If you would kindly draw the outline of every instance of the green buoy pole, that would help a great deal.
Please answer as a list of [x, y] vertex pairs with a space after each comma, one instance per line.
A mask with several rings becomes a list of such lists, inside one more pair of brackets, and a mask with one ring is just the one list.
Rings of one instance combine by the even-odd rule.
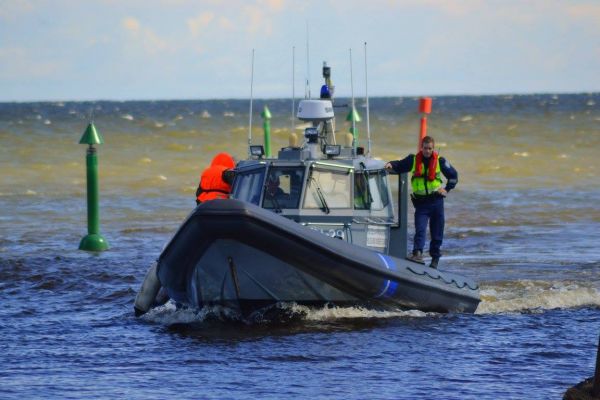
[[104, 143], [103, 138], [96, 129], [93, 123], [90, 123], [86, 129], [79, 143], [89, 145], [86, 155], [87, 187], [87, 199], [88, 233], [81, 241], [79, 245], [80, 250], [100, 252], [108, 249], [108, 243], [100, 233], [99, 228], [99, 195], [97, 150], [94, 145]]
[[270, 120], [272, 116], [271, 115], [270, 111], [266, 105], [265, 105], [261, 116], [264, 120], [263, 124], [264, 136], [265, 154], [266, 158], [271, 158], [271, 137], [270, 139], [271, 133]]
[[352, 107], [352, 108], [349, 112], [346, 118], [346, 121], [350, 122], [350, 126], [349, 131], [353, 136], [354, 140], [354, 146], [353, 146], [355, 150], [358, 145], [358, 132], [359, 134], [356, 124], [356, 122], [360, 122], [362, 120], [360, 116], [354, 107]]

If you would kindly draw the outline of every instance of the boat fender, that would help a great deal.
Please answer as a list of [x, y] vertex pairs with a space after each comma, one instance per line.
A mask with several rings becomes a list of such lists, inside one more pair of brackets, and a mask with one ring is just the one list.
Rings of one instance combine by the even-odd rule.
[[161, 287], [160, 282], [157, 276], [157, 264], [155, 261], [149, 269], [145, 277], [141, 287], [135, 299], [134, 308], [136, 317], [143, 315], [153, 306], [157, 295]]

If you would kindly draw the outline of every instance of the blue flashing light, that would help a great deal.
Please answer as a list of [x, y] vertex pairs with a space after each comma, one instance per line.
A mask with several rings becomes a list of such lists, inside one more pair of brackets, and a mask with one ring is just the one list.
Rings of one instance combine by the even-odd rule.
[[331, 93], [329, 87], [326, 85], [322, 85], [320, 92], [320, 98], [323, 99], [330, 99], [331, 97]]

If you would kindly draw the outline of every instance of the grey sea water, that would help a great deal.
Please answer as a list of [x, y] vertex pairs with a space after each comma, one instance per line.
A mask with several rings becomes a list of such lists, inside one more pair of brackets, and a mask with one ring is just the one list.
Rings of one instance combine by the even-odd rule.
[[[216, 152], [226, 150], [240, 158], [247, 156], [248, 102], [239, 100], [128, 102], [0, 103], [0, 370], [0, 398], [171, 398], [244, 399], [266, 398], [381, 399], [437, 398], [454, 399], [559, 399], [567, 388], [592, 375], [600, 329], [600, 166], [600, 94], [435, 97], [428, 127], [440, 150], [459, 171], [459, 183], [446, 202], [447, 226], [440, 268], [472, 277], [480, 283], [483, 300], [475, 315], [423, 313], [416, 311], [377, 312], [354, 308], [309, 309], [291, 305], [276, 315], [262, 315], [249, 322], [228, 320], [226, 310], [178, 310], [170, 303], [137, 320], [133, 315], [132, 302], [148, 267], [194, 205], [194, 193], [199, 174]], [[397, 159], [415, 150], [418, 129], [417, 98], [376, 98], [369, 100], [374, 155], [383, 159]], [[91, 113], [106, 143], [100, 147], [101, 230], [112, 248], [96, 255], [76, 250], [86, 230], [85, 147], [77, 144]], [[266, 103], [273, 114], [273, 148], [284, 147], [292, 127], [290, 100], [255, 101], [254, 140], [262, 141], [259, 112]], [[345, 111], [338, 111], [337, 131], [346, 133]], [[366, 125], [358, 125], [361, 143], [366, 143]]]

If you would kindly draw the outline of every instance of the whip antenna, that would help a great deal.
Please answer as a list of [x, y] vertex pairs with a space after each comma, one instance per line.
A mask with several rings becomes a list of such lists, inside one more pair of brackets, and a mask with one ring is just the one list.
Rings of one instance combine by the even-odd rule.
[[309, 51], [309, 35], [308, 20], [306, 23], [306, 45], [307, 67], [306, 85], [305, 94], [305, 98], [311, 99], [310, 83], [310, 72]]
[[365, 73], [365, 86], [366, 108], [366, 113], [367, 135], [367, 141], [368, 139], [367, 148], [367, 157], [370, 157], [371, 153], [371, 137], [370, 130], [369, 107], [368, 85], [367, 62], [367, 42], [364, 42], [364, 51]]
[[356, 124], [354, 116], [355, 110], [355, 101], [353, 89], [353, 76], [352, 55], [352, 51], [350, 48], [349, 50], [350, 67], [351, 89], [351, 114], [349, 114], [353, 117], [351, 119], [352, 125], [353, 143], [354, 153], [356, 154], [357, 145], [356, 134]]
[[292, 131], [290, 132], [294, 133], [295, 131], [295, 119], [294, 115], [295, 109], [295, 45], [292, 49], [292, 111]]
[[251, 154], [250, 147], [252, 143], [252, 115], [253, 107], [252, 109], [253, 103], [253, 85], [254, 63], [254, 55], [255, 51], [256, 50], [252, 49], [251, 66], [251, 78], [250, 93], [249, 116], [249, 120], [248, 143], [248, 156], [251, 157]]

